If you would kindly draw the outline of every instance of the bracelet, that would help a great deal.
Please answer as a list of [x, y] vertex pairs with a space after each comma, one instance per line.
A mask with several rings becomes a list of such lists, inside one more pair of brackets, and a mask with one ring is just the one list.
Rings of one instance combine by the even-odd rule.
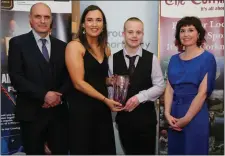
[[101, 101], [104, 102], [106, 98], [107, 97], [103, 97], [105, 98]]

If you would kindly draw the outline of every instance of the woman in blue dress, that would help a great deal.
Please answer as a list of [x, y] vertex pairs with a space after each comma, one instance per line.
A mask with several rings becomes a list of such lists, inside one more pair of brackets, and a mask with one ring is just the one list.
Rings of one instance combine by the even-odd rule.
[[172, 56], [168, 68], [168, 77], [165, 94], [165, 116], [170, 126], [168, 133], [168, 154], [177, 155], [208, 155], [209, 120], [209, 115], [206, 100], [211, 94], [214, 88], [216, 72], [216, 62], [214, 56], [209, 52], [203, 49], [202, 46], [205, 40], [205, 31], [199, 19], [193, 16], [191, 17], [185, 17], [178, 21], [176, 28], [175, 39], [176, 37], [176, 45], [179, 51], [184, 48], [183, 53], [179, 53]]

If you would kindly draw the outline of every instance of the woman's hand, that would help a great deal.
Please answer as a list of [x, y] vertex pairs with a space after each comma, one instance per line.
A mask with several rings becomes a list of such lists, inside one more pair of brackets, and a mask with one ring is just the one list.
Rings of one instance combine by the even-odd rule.
[[173, 129], [176, 128], [174, 129], [178, 128], [179, 130], [179, 128], [176, 124], [178, 120], [178, 119], [172, 116], [168, 113], [165, 113], [165, 117], [172, 129], [173, 127]]
[[112, 112], [116, 112], [121, 111], [124, 109], [122, 104], [111, 99], [106, 98], [102, 101], [111, 109]]
[[188, 123], [192, 120], [191, 119], [185, 116], [184, 117], [177, 119], [176, 126], [177, 124], [177, 127], [183, 128], [188, 124], [190, 124]]

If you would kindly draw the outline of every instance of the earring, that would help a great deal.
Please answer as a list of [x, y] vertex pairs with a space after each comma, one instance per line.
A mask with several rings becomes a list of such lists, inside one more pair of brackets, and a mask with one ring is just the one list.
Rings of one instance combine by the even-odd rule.
[[182, 50], [185, 51], [185, 46], [182, 45]]
[[83, 33], [84, 35], [86, 33], [84, 28]]

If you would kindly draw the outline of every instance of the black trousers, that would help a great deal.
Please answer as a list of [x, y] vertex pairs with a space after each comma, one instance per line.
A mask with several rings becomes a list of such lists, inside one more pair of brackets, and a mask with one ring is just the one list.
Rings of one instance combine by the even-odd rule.
[[156, 125], [147, 125], [138, 127], [137, 125], [118, 123], [118, 127], [120, 139], [126, 155], [155, 155], [156, 129]]
[[44, 149], [44, 145], [47, 141], [48, 146], [51, 151], [53, 155], [67, 155], [68, 153], [68, 136], [67, 138], [68, 130], [68, 118], [66, 114], [55, 111], [54, 110], [42, 109], [38, 116], [36, 120], [30, 121], [20, 121], [21, 134], [22, 142], [25, 152], [28, 155], [43, 155], [45, 154]]

